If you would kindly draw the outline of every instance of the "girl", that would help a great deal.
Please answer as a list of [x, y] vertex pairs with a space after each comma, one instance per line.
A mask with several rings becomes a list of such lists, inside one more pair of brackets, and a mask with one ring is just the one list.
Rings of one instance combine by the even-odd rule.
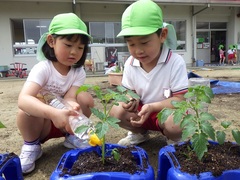
[[[49, 32], [44, 34], [39, 41], [37, 53], [37, 57], [40, 62], [33, 67], [19, 95], [18, 103], [19, 109], [17, 117], [17, 125], [20, 131], [24, 141], [20, 155], [20, 159], [23, 173], [29, 173], [35, 169], [35, 161], [41, 157], [42, 153], [41, 144], [52, 138], [64, 137], [69, 134], [73, 134], [68, 122], [69, 116], [76, 116], [79, 114], [75, 111], [80, 111], [88, 117], [91, 115], [90, 109], [94, 104], [91, 94], [83, 93], [76, 95], [76, 90], [83, 84], [86, 77], [86, 74], [83, 68], [87, 52], [90, 36], [87, 32], [87, 27], [74, 13], [63, 13], [55, 16], [52, 20], [49, 27]], [[73, 107], [71, 110], [67, 109], [58, 109], [46, 104], [44, 95], [47, 93], [53, 94], [62, 98]], [[74, 136], [72, 135], [66, 137], [64, 144], [69, 147]]]
[[224, 65], [225, 60], [224, 49], [223, 51], [224, 46], [222, 45], [220, 45], [219, 48], [219, 54], [220, 58], [219, 65], [222, 65], [220, 64]]

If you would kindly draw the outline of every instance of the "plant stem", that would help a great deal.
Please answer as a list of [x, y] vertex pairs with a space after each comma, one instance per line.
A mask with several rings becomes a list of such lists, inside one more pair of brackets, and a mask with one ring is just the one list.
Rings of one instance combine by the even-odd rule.
[[102, 141], [102, 163], [105, 164], [105, 136], [104, 134]]

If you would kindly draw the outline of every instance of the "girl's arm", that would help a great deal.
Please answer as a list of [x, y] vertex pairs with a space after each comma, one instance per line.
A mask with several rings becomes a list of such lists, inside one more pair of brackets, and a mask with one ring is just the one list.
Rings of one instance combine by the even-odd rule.
[[80, 110], [80, 106], [77, 102], [77, 95], [76, 93], [78, 88], [80, 88], [76, 86], [72, 86], [65, 95], [64, 98], [65, 101], [70, 105], [71, 105], [74, 110], [78, 111]]
[[41, 118], [52, 120], [52, 121], [55, 126], [56, 127], [60, 129], [65, 129], [70, 133], [72, 134], [72, 132], [70, 128], [69, 129], [69, 124], [68, 122], [69, 116], [75, 116], [78, 114], [74, 111], [65, 109], [57, 109], [51, 106], [46, 104], [37, 98], [38, 93], [41, 88], [41, 86], [36, 83], [32, 82], [26, 82], [23, 87], [19, 95], [18, 102], [18, 107], [29, 115]]
[[54, 111], [54, 108], [45, 104], [45, 103], [38, 99], [37, 96], [38, 93], [41, 88], [41, 86], [36, 83], [32, 82], [26, 82], [23, 87], [19, 95], [18, 102], [18, 107], [29, 115], [43, 118], [47, 119], [51, 119], [51, 112]]

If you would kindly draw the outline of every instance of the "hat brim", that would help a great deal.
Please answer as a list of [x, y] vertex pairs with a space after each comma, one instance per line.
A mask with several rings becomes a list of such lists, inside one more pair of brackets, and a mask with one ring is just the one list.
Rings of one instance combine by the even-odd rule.
[[146, 27], [131, 27], [123, 29], [122, 29], [120, 33], [116, 36], [118, 37], [127, 36], [135, 36], [148, 35], [153, 33], [157, 31], [160, 28]]
[[77, 29], [66, 29], [59, 31], [54, 34], [60, 35], [71, 34], [82, 34], [87, 36], [91, 39], [92, 38], [89, 34], [84, 31]]

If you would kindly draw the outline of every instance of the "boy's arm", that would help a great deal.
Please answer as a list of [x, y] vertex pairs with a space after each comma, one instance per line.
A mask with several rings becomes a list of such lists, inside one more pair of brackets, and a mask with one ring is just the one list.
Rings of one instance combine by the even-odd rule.
[[170, 103], [173, 101], [181, 101], [185, 100], [184, 95], [185, 94], [177, 94], [179, 95], [174, 95], [174, 96], [159, 102], [150, 103], [149, 105], [153, 108], [151, 108], [152, 110], [152, 112], [160, 112], [162, 109], [167, 108], [173, 108], [173, 105]]
[[172, 104], [170, 103], [174, 100], [175, 101], [181, 101], [185, 99], [183, 96], [185, 95], [183, 94], [177, 94], [179, 95], [175, 95], [172, 97], [159, 102], [156, 102], [143, 105], [142, 109], [141, 110], [137, 115], [140, 117], [136, 119], [131, 119], [131, 124], [136, 127], [141, 127], [142, 125], [147, 119], [152, 112], [159, 112], [164, 108], [173, 108]]

